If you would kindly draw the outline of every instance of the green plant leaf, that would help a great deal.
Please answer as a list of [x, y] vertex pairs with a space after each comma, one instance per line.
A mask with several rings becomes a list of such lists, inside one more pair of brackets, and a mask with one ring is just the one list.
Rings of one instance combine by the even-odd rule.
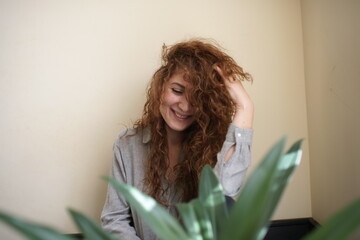
[[76, 240], [73, 238], [65, 235], [53, 229], [46, 226], [44, 226], [32, 223], [10, 215], [3, 212], [0, 212], [0, 220], [16, 230], [17, 232], [21, 234], [25, 237], [30, 240]]
[[224, 240], [231, 239], [238, 239], [255, 240], [262, 239], [266, 233], [270, 218], [277, 204], [289, 178], [299, 161], [301, 141], [294, 144], [286, 155], [282, 157], [282, 152], [285, 142], [285, 138], [282, 138], [269, 152], [260, 164], [249, 178], [240, 194], [238, 199], [233, 206], [229, 216], [229, 219], [221, 232], [220, 239]]
[[177, 204], [177, 207], [183, 224], [189, 236], [192, 240], [203, 240], [203, 238], [201, 232], [201, 227], [198, 219], [197, 218], [195, 210], [193, 205], [190, 201], [190, 203], [185, 203]]
[[215, 239], [212, 222], [211, 221], [210, 217], [204, 204], [198, 198], [193, 200], [188, 204], [192, 204], [194, 208], [200, 227], [201, 231], [201, 234], [204, 240], [211, 240]]
[[267, 197], [267, 202], [261, 221], [263, 224], [263, 231], [259, 232], [257, 239], [263, 239], [265, 236], [267, 230], [267, 226], [270, 219], [273, 214], [286, 187], [291, 176], [298, 165], [299, 165], [302, 154], [301, 148], [303, 140], [299, 140], [293, 144], [286, 154], [281, 157], [277, 167], [276, 175], [274, 179], [270, 194]]
[[213, 235], [218, 237], [218, 234], [228, 216], [228, 212], [227, 210], [225, 197], [223, 193], [223, 189], [212, 169], [208, 164], [202, 170], [199, 186], [199, 198], [206, 210], [212, 225]]
[[331, 240], [344, 240], [349, 238], [356, 230], [360, 228], [360, 199], [357, 200], [343, 208], [343, 209], [336, 213], [327, 220], [323, 225], [312, 232], [303, 238], [303, 240], [324, 240], [322, 239]]
[[259, 220], [262, 218], [264, 205], [266, 204], [266, 196], [269, 195], [272, 184], [272, 179], [275, 178], [277, 164], [285, 144], [285, 138], [283, 138], [274, 146], [249, 178], [242, 190], [238, 199], [233, 206], [230, 214], [228, 222], [222, 231], [220, 239], [224, 240], [231, 239], [242, 239], [251, 240], [256, 239], [259, 231], [261, 231], [262, 225]]
[[137, 212], [146, 222], [149, 226], [160, 239], [167, 240], [185, 240], [190, 239], [189, 237], [180, 224], [160, 205], [152, 198], [144, 194], [135, 188], [123, 183], [121, 183], [113, 179], [105, 177], [104, 179], [110, 183], [126, 200]]
[[119, 240], [118, 238], [114, 236], [107, 232], [95, 222], [84, 215], [74, 210], [70, 209], [69, 210], [68, 210], [70, 214], [71, 214], [72, 218], [77, 225], [79, 229], [83, 234], [86, 240]]

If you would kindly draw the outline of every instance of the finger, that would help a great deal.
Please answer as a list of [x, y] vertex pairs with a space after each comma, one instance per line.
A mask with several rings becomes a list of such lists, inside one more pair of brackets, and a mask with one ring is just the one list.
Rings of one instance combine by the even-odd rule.
[[224, 79], [225, 79], [225, 77], [222, 70], [219, 66], [215, 65], [214, 67], [215, 71], [217, 71], [220, 76]]
[[232, 82], [236, 80], [233, 76], [228, 76], [226, 77], [223, 72], [221, 68], [219, 66], [215, 65], [214, 68], [218, 73], [224, 81], [225, 83], [229, 81]]

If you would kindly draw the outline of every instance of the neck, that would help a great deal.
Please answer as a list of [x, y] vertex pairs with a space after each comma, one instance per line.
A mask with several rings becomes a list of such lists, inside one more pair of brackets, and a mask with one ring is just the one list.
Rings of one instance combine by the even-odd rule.
[[183, 138], [184, 134], [183, 132], [175, 131], [171, 129], [167, 126], [166, 125], [167, 136], [167, 140], [169, 148], [171, 146], [177, 146], [181, 145]]
[[167, 179], [171, 182], [173, 181], [175, 177], [174, 166], [178, 163], [180, 154], [183, 137], [183, 132], [174, 131], [167, 126], [166, 127], [167, 134], [168, 152], [168, 168], [166, 174]]

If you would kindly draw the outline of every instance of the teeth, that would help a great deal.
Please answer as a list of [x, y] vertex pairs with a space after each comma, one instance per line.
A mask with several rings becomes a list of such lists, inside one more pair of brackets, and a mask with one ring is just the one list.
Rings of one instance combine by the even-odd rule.
[[180, 118], [185, 119], [188, 117], [186, 116], [184, 116], [179, 114], [175, 112], [175, 115]]

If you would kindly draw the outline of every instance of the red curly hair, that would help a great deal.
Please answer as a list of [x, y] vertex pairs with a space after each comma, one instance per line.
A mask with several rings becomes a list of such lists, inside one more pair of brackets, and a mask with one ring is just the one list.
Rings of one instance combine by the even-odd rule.
[[187, 101], [195, 108], [195, 121], [185, 132], [185, 136], [182, 145], [184, 159], [175, 166], [174, 170], [177, 174], [174, 183], [177, 191], [181, 191], [183, 201], [187, 202], [197, 196], [200, 171], [207, 164], [214, 167], [217, 161], [217, 153], [221, 150], [229, 125], [232, 121], [232, 117], [235, 111], [235, 105], [231, 98], [222, 78], [213, 67], [218, 65], [222, 70], [225, 76], [232, 76], [240, 80], [252, 80], [251, 76], [247, 73], [229, 56], [222, 51], [214, 44], [201, 40], [191, 40], [173, 45], [168, 47], [164, 45], [162, 52], [162, 66], [154, 73], [147, 92], [147, 100], [144, 107], [142, 118], [135, 123], [135, 127], [141, 129], [151, 127], [151, 149], [147, 160], [146, 173], [144, 181], [148, 194], [162, 204], [167, 205], [163, 197], [167, 189], [163, 189], [162, 184], [168, 165], [168, 150], [166, 137], [165, 122], [160, 113], [161, 98], [164, 85], [175, 72], [184, 71], [184, 80], [190, 83], [191, 88], [186, 90]]

